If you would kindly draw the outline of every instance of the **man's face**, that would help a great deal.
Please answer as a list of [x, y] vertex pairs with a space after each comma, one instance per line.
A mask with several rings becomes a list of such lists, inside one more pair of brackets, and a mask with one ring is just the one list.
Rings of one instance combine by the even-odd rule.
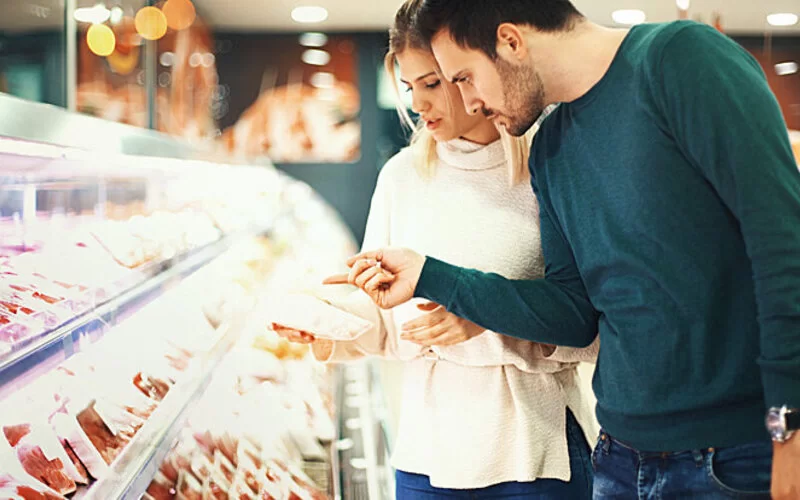
[[500, 56], [494, 61], [481, 51], [461, 47], [453, 39], [447, 31], [442, 31], [434, 37], [431, 44], [435, 56], [445, 77], [459, 87], [465, 107], [469, 113], [482, 113], [493, 120], [496, 125], [504, 127], [511, 135], [521, 136], [532, 126], [545, 108], [543, 84], [539, 75], [533, 66], [526, 62], [509, 61]]

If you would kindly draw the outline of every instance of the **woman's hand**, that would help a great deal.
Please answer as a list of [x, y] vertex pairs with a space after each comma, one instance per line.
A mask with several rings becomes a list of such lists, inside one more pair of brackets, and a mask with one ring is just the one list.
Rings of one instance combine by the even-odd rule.
[[401, 339], [425, 346], [448, 346], [462, 343], [483, 333], [485, 329], [467, 320], [450, 313], [443, 307], [435, 303], [430, 302], [416, 306], [423, 311], [428, 311], [428, 313], [404, 324], [402, 328]]

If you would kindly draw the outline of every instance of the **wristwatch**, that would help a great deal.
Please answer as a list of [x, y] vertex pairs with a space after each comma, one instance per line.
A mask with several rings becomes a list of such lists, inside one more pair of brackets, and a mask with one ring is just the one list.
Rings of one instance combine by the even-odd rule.
[[800, 409], [784, 407], [778, 408], [774, 407], [769, 409], [766, 419], [766, 427], [771, 436], [773, 441], [779, 443], [783, 443], [790, 439], [794, 432], [800, 431]]

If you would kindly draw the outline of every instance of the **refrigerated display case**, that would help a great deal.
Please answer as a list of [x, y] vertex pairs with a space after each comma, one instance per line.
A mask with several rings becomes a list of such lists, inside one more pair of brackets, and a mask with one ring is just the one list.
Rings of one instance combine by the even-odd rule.
[[[359, 498], [358, 493], [344, 491], [343, 486], [358, 484], [364, 456], [377, 478], [376, 439], [362, 432], [358, 457], [348, 445], [354, 408], [365, 427], [374, 425], [366, 394], [357, 407], [341, 398], [367, 364], [342, 369], [314, 364], [306, 347], [289, 344], [267, 329], [270, 300], [278, 294], [314, 288], [322, 274], [340, 270], [346, 257], [357, 249], [337, 214], [308, 187], [270, 168], [102, 153], [0, 137], [0, 428], [0, 498]], [[371, 477], [371, 498], [385, 498]]]

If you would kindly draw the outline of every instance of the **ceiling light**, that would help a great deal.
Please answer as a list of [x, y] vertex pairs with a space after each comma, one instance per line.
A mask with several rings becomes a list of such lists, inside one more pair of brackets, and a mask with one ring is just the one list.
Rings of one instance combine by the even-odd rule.
[[103, 4], [96, 4], [95, 6], [88, 8], [79, 8], [74, 11], [74, 17], [77, 21], [82, 22], [96, 24], [104, 23], [106, 21], [111, 17], [111, 13]]
[[774, 66], [776, 74], [779, 76], [785, 76], [794, 74], [798, 73], [800, 68], [797, 62], [792, 61], [785, 62], [779, 63]]
[[792, 26], [798, 23], [798, 15], [791, 13], [775, 13], [767, 16], [767, 21], [770, 25], [782, 27], [787, 26]]
[[311, 85], [317, 88], [324, 89], [329, 89], [334, 87], [335, 81], [335, 77], [332, 73], [326, 72], [317, 72], [312, 75], [310, 81]]
[[322, 47], [327, 44], [328, 38], [325, 34], [317, 32], [308, 32], [300, 35], [299, 41], [300, 45], [308, 47]]
[[681, 10], [688, 10], [690, 7], [690, 0], [676, 0], [677, 7]]
[[115, 25], [119, 24], [122, 20], [124, 16], [124, 12], [122, 8], [118, 6], [114, 6], [110, 11], [110, 20], [111, 24]]
[[323, 66], [327, 65], [330, 61], [330, 54], [324, 50], [314, 49], [310, 49], [305, 51], [302, 55], [302, 61], [305, 63], [310, 65]]
[[646, 15], [643, 11], [636, 9], [624, 9], [620, 10], [617, 10], [612, 13], [612, 18], [616, 23], [626, 25], [634, 25], [643, 23], [646, 19]]
[[173, 65], [174, 64], [175, 56], [173, 52], [163, 52], [159, 58], [159, 61], [162, 66], [169, 67]]
[[328, 17], [328, 12], [324, 7], [318, 6], [300, 6], [293, 9], [291, 15], [293, 20], [299, 23], [317, 23], [325, 21]]

